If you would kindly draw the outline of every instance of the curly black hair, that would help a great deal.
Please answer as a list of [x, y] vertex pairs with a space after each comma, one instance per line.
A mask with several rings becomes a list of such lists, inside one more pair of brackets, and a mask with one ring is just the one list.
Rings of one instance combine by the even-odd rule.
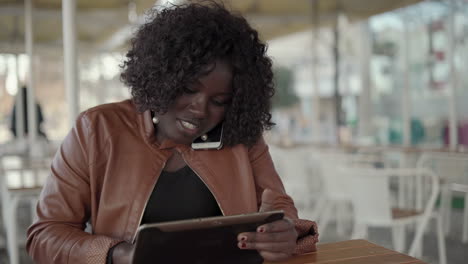
[[274, 94], [272, 63], [266, 54], [266, 45], [259, 39], [258, 32], [252, 28], [242, 16], [228, 11], [224, 5], [210, 1], [201, 3], [193, 3], [172, 6], [159, 11], [154, 9], [149, 12], [150, 20], [141, 26], [131, 41], [131, 48], [126, 55], [126, 59], [122, 66], [123, 70], [121, 77], [122, 81], [130, 88], [132, 98], [140, 111], [150, 110], [159, 113], [165, 113], [174, 100], [184, 92], [184, 87], [193, 80], [205, 74], [206, 68], [218, 59], [222, 59], [231, 65], [233, 72], [233, 94], [232, 101], [226, 111], [224, 125], [223, 144], [230, 146], [241, 144], [252, 146], [261, 136], [264, 130], [269, 130], [275, 124], [271, 122], [271, 99]]

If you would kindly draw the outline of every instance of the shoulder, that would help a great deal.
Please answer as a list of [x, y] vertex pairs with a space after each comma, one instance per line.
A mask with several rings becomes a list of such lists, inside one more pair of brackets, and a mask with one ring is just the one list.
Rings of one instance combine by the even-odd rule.
[[254, 160], [263, 154], [267, 153], [268, 151], [268, 146], [265, 141], [263, 137], [262, 135], [253, 146], [248, 146], [243, 144], [239, 144], [231, 147], [227, 147], [230, 148], [233, 152], [242, 153], [248, 155], [251, 160]]
[[98, 125], [103, 122], [106, 124], [111, 124], [116, 123], [116, 124], [129, 122], [131, 123], [135, 122], [136, 119], [141, 113], [137, 111], [135, 106], [131, 100], [126, 100], [119, 102], [99, 105], [88, 109], [81, 113], [78, 119], [85, 119], [92, 125]]
[[89, 133], [94, 134], [96, 133], [103, 138], [122, 133], [125, 131], [131, 133], [138, 130], [140, 120], [142, 113], [138, 112], [135, 106], [131, 100], [125, 100], [125, 101], [100, 105], [89, 109], [83, 112], [78, 116], [76, 124], [77, 127], [83, 127], [89, 131]]
[[114, 115], [127, 116], [131, 117], [136, 115], [138, 112], [135, 106], [131, 100], [129, 99], [123, 101], [99, 105], [88, 109], [81, 114], [88, 116], [86, 117], [92, 120], [93, 118], [97, 118], [101, 116], [110, 116]]

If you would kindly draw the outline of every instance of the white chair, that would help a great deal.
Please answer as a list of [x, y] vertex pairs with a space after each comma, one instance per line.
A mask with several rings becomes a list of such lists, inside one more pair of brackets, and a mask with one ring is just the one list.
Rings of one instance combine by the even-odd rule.
[[468, 206], [467, 202], [468, 196], [468, 154], [442, 153], [431, 152], [429, 153], [423, 153], [419, 159], [417, 165], [419, 167], [423, 167], [428, 168], [436, 172], [441, 177], [441, 211], [443, 218], [444, 233], [449, 234], [451, 222], [450, 219], [452, 205], [451, 204], [453, 194], [461, 194], [465, 196], [462, 239], [463, 243], [468, 242]]
[[[460, 184], [450, 184], [448, 188], [451, 192], [455, 192], [464, 193], [464, 206], [463, 221], [462, 238], [462, 242], [467, 244], [468, 240], [468, 207], [468, 185]], [[450, 204], [448, 203], [446, 202], [442, 204], [445, 205], [445, 206], [446, 210], [445, 212], [449, 211], [451, 207]], [[450, 201], [451, 196], [449, 196], [444, 200], [448, 200]], [[446, 205], [448, 204], [448, 208]]]
[[[432, 171], [424, 168], [416, 169], [371, 169], [343, 168], [341, 170], [342, 174], [347, 176], [346, 180], [351, 196], [354, 211], [355, 223], [353, 234], [354, 238], [362, 237], [367, 237], [367, 228], [372, 226], [375, 227], [387, 227], [392, 228], [393, 236], [394, 249], [401, 252], [405, 252], [405, 227], [416, 224], [416, 228], [414, 238], [408, 250], [408, 254], [416, 257], [421, 257], [422, 249], [422, 240], [424, 232], [430, 219], [435, 219], [438, 243], [439, 257], [440, 264], [447, 264], [446, 259], [445, 240], [442, 228], [441, 217], [439, 213], [433, 210], [435, 205], [440, 186], [438, 176]], [[411, 207], [403, 208], [398, 208], [400, 191], [417, 193], [416, 199], [412, 201]], [[410, 180], [416, 183], [408, 186], [407, 184], [403, 190], [393, 188], [400, 186], [399, 184], [393, 185], [392, 178], [398, 181], [403, 180]], [[414, 189], [407, 188], [411, 185]], [[404, 204], [408, 205], [410, 203], [406, 202]]]
[[299, 211], [300, 217], [313, 219], [315, 216], [311, 213], [313, 208], [312, 202], [318, 198], [320, 192], [321, 184], [320, 180], [314, 170], [314, 166], [310, 162], [308, 158], [310, 156], [309, 149], [301, 147], [297, 148], [280, 148], [269, 145], [270, 153], [276, 169], [282, 180], [287, 193], [293, 198]]
[[342, 153], [322, 153], [316, 157], [320, 166], [320, 174], [323, 184], [323, 195], [319, 201], [317, 207], [318, 223], [323, 230], [325, 230], [330, 222], [333, 218], [336, 220], [336, 230], [338, 234], [343, 235], [345, 234], [345, 226], [347, 221], [345, 212], [349, 210], [349, 202], [350, 198], [346, 190], [346, 186], [342, 180], [341, 181], [342, 175], [336, 170], [340, 166], [347, 166], [350, 162], [350, 156]]
[[323, 185], [323, 194], [316, 207], [316, 214], [319, 215], [318, 222], [324, 231], [335, 215], [336, 223], [336, 230], [339, 235], [345, 235], [346, 224], [352, 221], [352, 213], [350, 203], [350, 196], [346, 182], [343, 178], [344, 175], [337, 170], [342, 167], [373, 167], [378, 158], [376, 156], [368, 154], [350, 154], [335, 150], [330, 150], [315, 154], [316, 164], [320, 164], [320, 175]]
[[49, 172], [48, 168], [49, 160], [33, 160], [25, 159], [19, 156], [6, 156], [1, 157], [0, 168], [0, 185], [2, 205], [2, 211], [3, 219], [7, 240], [7, 250], [11, 264], [19, 264], [19, 256], [17, 230], [17, 213], [18, 205], [21, 200], [26, 200], [30, 202], [31, 208], [31, 222], [35, 216], [35, 208], [42, 185]]

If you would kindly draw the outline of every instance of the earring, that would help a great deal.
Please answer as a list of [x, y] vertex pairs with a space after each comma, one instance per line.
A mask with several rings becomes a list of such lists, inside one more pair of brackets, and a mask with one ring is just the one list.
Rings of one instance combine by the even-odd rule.
[[152, 119], [153, 124], [155, 125], [159, 123], [159, 120], [155, 115]]
[[208, 137], [205, 133], [204, 135], [201, 136], [201, 138], [203, 141], [207, 141]]

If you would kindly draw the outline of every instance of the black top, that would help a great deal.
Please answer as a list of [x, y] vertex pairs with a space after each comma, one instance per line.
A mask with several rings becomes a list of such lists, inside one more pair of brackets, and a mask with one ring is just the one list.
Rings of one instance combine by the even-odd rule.
[[[198, 176], [187, 166], [186, 166], [174, 172], [163, 171], [160, 176], [152, 193], [148, 201], [142, 220], [141, 224], [180, 220], [203, 217], [218, 216], [222, 214], [218, 205], [211, 192]], [[115, 246], [109, 250], [106, 264], [112, 264], [112, 254]]]
[[221, 211], [216, 201], [211, 192], [198, 176], [187, 166], [186, 166], [174, 172], [163, 171], [160, 176], [154, 189], [148, 201], [142, 220], [141, 224], [180, 220], [195, 218], [215, 216], [221, 215]]

